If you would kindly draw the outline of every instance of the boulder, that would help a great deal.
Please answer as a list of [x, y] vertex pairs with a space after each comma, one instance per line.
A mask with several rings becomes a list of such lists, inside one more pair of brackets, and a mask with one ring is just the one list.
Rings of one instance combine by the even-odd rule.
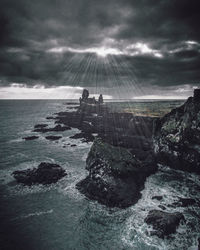
[[56, 182], [67, 174], [64, 169], [59, 166], [60, 165], [44, 162], [42, 162], [38, 167], [38, 168], [23, 170], [18, 171], [14, 171], [12, 174], [17, 181], [17, 182], [22, 183], [26, 185], [41, 184], [49, 184], [54, 183]]
[[158, 210], [151, 210], [145, 220], [146, 223], [153, 226], [154, 232], [153, 230], [152, 235], [156, 235], [161, 238], [165, 238], [164, 237], [174, 233], [176, 232], [176, 228], [178, 227], [181, 220], [184, 220], [184, 216], [180, 213], [179, 212], [175, 213], [170, 213]]
[[154, 138], [153, 140], [155, 153], [156, 153], [158, 162], [173, 168], [182, 170], [192, 172], [200, 173], [200, 109], [199, 90], [195, 90], [194, 97], [190, 97], [182, 106], [172, 110], [172, 111], [160, 119], [155, 122], [154, 134]]
[[148, 165], [144, 164], [136, 158], [127, 150], [125, 148], [115, 147], [109, 144], [105, 143], [96, 138], [91, 148], [86, 161], [86, 168], [89, 172], [89, 174], [85, 179], [81, 181], [76, 185], [80, 192], [90, 199], [96, 200], [102, 204], [106, 205], [109, 207], [116, 207], [125, 208], [134, 204], [137, 202], [141, 195], [140, 192], [144, 186], [144, 182], [147, 176], [155, 172], [157, 166], [153, 164]]

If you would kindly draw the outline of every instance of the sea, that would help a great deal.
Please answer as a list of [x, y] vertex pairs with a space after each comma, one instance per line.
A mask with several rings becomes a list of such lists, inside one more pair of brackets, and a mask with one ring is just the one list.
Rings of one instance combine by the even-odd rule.
[[[53, 128], [55, 120], [49, 120], [45, 118], [61, 111], [73, 111], [76, 103], [69, 100], [0, 100], [0, 250], [8, 250], [105, 250], [132, 250], [163, 250], [167, 249], [174, 250], [196, 250], [200, 233], [200, 208], [193, 206], [185, 207], [175, 207], [169, 206], [179, 198], [194, 198], [200, 201], [200, 177], [194, 174], [173, 170], [161, 165], [157, 173], [147, 178], [141, 197], [137, 204], [125, 209], [110, 208], [88, 199], [76, 189], [76, 183], [86, 177], [85, 162], [92, 143], [81, 142], [81, 139], [70, 139], [69, 137], [79, 132], [78, 128], [62, 132], [49, 132], [45, 134], [32, 132], [34, 125], [44, 123]], [[60, 164], [69, 174], [55, 184], [45, 186], [41, 185], [25, 186], [16, 183], [12, 175], [13, 171], [36, 167], [43, 161]], [[163, 239], [151, 235], [152, 228], [143, 221], [151, 209], [162, 209], [158, 206], [164, 207], [166, 212], [182, 212], [187, 222], [182, 222], [175, 233], [167, 238]], [[123, 101], [107, 102], [113, 109], [136, 114], [156, 116], [162, 115], [177, 106], [181, 105], [184, 101], [143, 101]], [[57, 141], [49, 141], [44, 138], [48, 135], [62, 135], [61, 139]], [[39, 135], [38, 139], [31, 141], [26, 141], [21, 138], [32, 135]], [[157, 195], [162, 195], [163, 199], [159, 201], [151, 198]], [[77, 147], [70, 147], [75, 143]]]

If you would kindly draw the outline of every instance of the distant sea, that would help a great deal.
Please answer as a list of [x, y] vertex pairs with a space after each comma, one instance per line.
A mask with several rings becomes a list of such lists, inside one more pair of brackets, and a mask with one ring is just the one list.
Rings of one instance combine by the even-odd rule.
[[[57, 142], [52, 142], [45, 139], [46, 134], [32, 132], [34, 125], [41, 123], [46, 123], [50, 126], [54, 126], [54, 121], [45, 119], [46, 117], [58, 112], [67, 110], [72, 111], [72, 107], [76, 105], [73, 100], [0, 100], [0, 249], [5, 250], [9, 249], [26, 250], [100, 250], [116, 250], [121, 249], [150, 250], [163, 249], [192, 250], [197, 249], [197, 240], [199, 236], [200, 220], [200, 210], [194, 207], [176, 208], [169, 206], [179, 197], [200, 197], [200, 180], [198, 175], [172, 170], [161, 166], [159, 171], [147, 179], [141, 198], [137, 204], [126, 209], [111, 209], [89, 200], [79, 193], [75, 186], [77, 182], [86, 176], [85, 161], [92, 143], [83, 143], [79, 140], [68, 138], [79, 131], [74, 129], [63, 132], [48, 132], [48, 135], [61, 134], [62, 138]], [[43, 161], [53, 162], [62, 166], [69, 174], [56, 184], [45, 186], [39, 185], [28, 187], [17, 184], [11, 174], [13, 171], [36, 167]], [[144, 223], [144, 219], [150, 210], [159, 208], [160, 203], [169, 212], [181, 211], [186, 219], [186, 224], [181, 224], [175, 234], [163, 240], [149, 234], [149, 227]], [[148, 115], [159, 116], [167, 112], [172, 108], [181, 105], [183, 101], [148, 101], [143, 102], [129, 101], [106, 103], [114, 110], [129, 112], [139, 115]], [[25, 141], [21, 138], [36, 134], [40, 138], [32, 141]], [[154, 195], [163, 195], [163, 201], [151, 200]], [[76, 147], [71, 147], [70, 144], [76, 144]]]

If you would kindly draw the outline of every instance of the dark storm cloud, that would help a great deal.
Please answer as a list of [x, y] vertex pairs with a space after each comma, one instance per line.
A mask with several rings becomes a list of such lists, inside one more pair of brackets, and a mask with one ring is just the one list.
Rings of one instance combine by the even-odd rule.
[[[182, 84], [196, 84], [200, 79], [200, 33], [198, 32], [200, 20], [199, 14], [200, 8], [200, 2], [196, 0], [112, 0], [37, 0], [33, 1], [27, 0], [0, 0], [0, 76], [5, 84], [10, 81], [17, 82], [25, 82], [31, 85], [39, 82], [48, 85], [67, 85], [93, 86], [98, 83], [110, 88], [113, 84], [125, 84], [136, 80], [141, 84], [151, 85], [170, 86]], [[116, 55], [108, 55], [106, 59], [100, 58], [94, 53], [88, 53], [87, 48], [97, 48], [104, 45], [113, 47], [123, 53]], [[50, 53], [53, 48], [73, 48], [73, 51], [65, 51]], [[82, 49], [82, 53], [75, 51]], [[136, 44], [134, 48], [129, 46]]]

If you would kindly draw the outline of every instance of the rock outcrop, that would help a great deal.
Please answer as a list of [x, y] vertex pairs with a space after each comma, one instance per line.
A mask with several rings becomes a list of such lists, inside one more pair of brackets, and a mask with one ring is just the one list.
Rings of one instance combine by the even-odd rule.
[[127, 150], [124, 148], [119, 147], [115, 147], [96, 139], [93, 144], [87, 158], [86, 163], [86, 168], [89, 172], [88, 177], [81, 181], [77, 184], [77, 188], [90, 199], [96, 200], [102, 204], [106, 205], [110, 207], [117, 207], [124, 208], [134, 204], [137, 202], [141, 195], [140, 192], [144, 185], [145, 178], [156, 171], [156, 165], [151, 161], [147, 166], [147, 162], [143, 163], [135, 157]]
[[187, 101], [180, 107], [172, 110], [172, 111], [156, 122], [154, 132], [154, 150], [157, 155], [157, 159], [159, 163], [164, 164], [173, 168], [193, 172], [200, 173], [200, 89], [196, 89], [194, 92], [194, 97], [189, 97]]
[[60, 165], [50, 163], [42, 162], [38, 167], [38, 168], [24, 170], [18, 171], [14, 171], [13, 174], [14, 178], [18, 181], [17, 182], [27, 185], [40, 184], [49, 184], [54, 183], [56, 182], [67, 174], [64, 169], [59, 166]]
[[157, 235], [158, 237], [163, 238], [166, 236], [167, 236], [176, 232], [176, 228], [178, 227], [181, 220], [184, 220], [184, 216], [180, 213], [179, 212], [175, 213], [168, 213], [163, 211], [157, 210], [151, 210], [145, 220], [146, 223], [152, 225], [154, 230], [156, 230], [151, 233], [153, 235]]

